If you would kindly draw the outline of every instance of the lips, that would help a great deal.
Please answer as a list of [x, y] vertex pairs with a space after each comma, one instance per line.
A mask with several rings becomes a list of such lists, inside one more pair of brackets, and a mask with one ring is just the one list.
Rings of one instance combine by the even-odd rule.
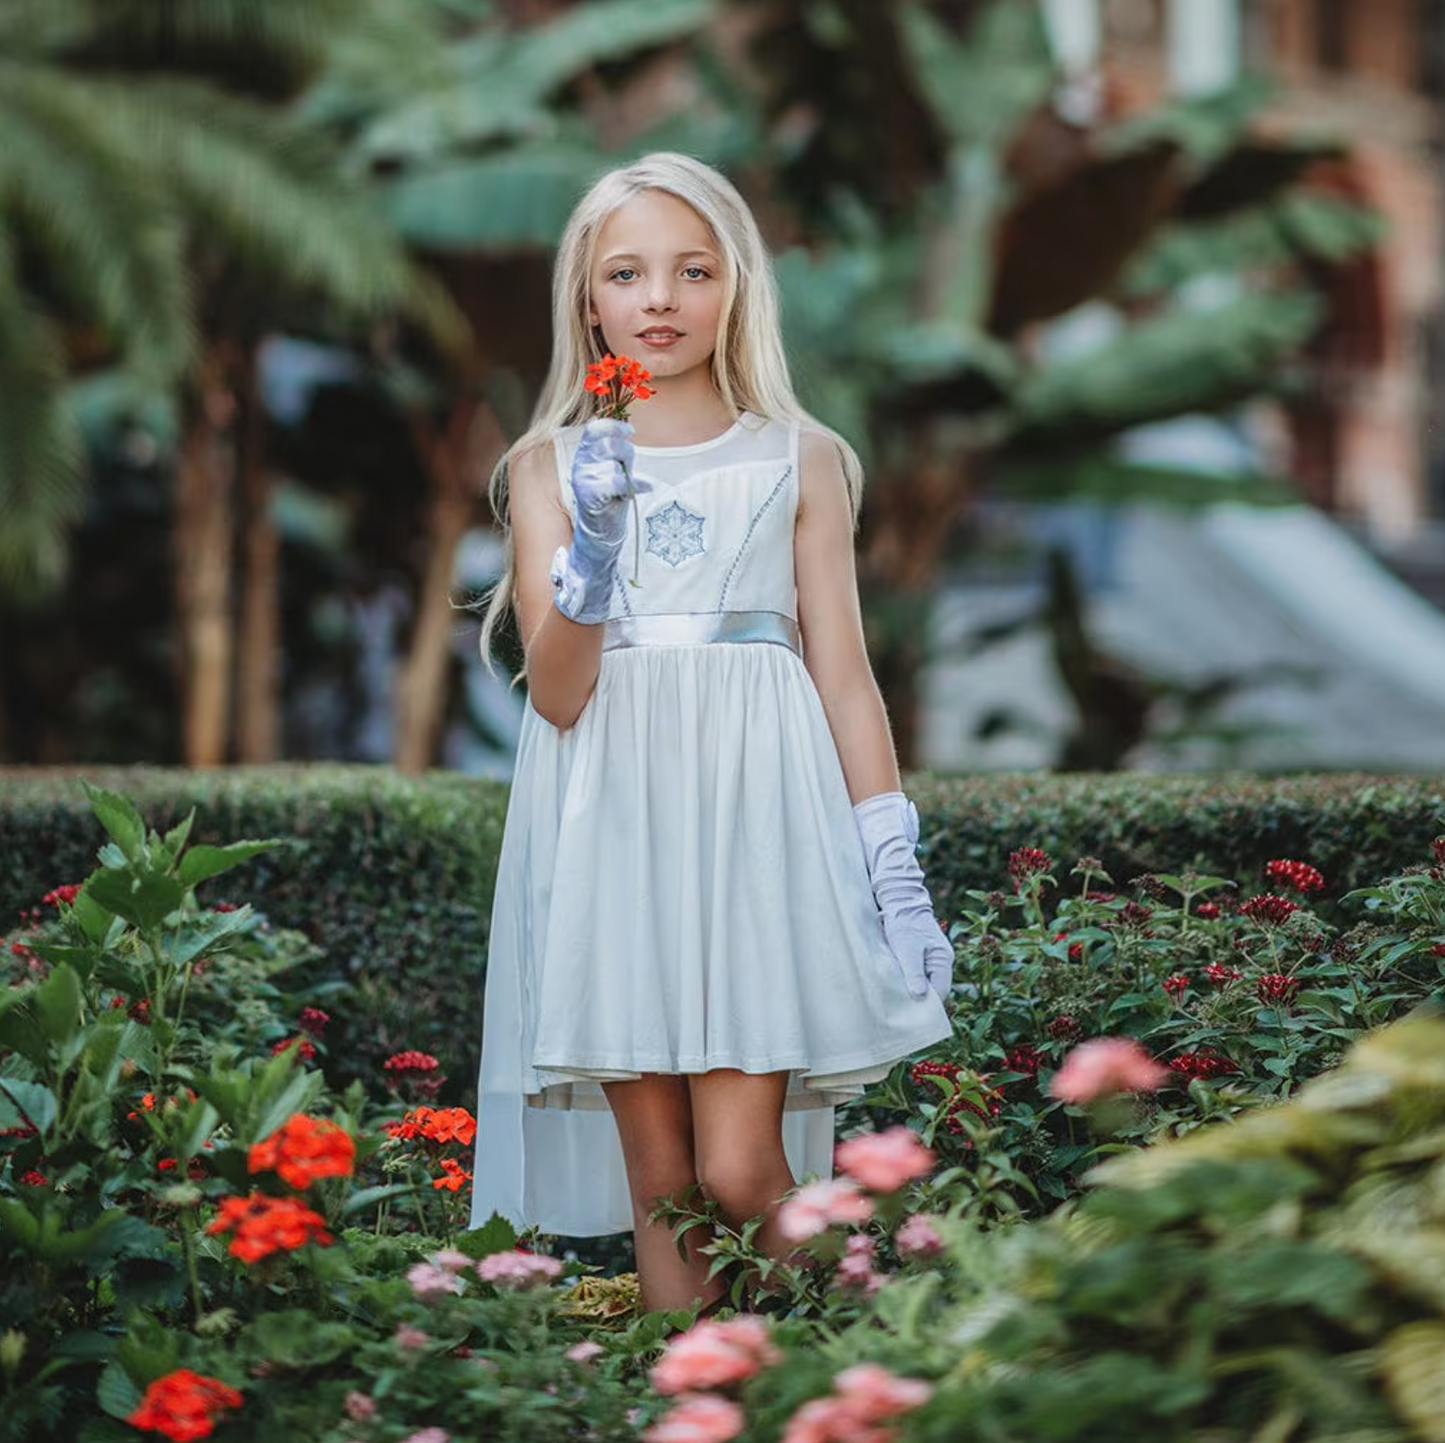
[[680, 339], [683, 333], [669, 327], [651, 328], [638, 334], [637, 338], [647, 344], [666, 344]]

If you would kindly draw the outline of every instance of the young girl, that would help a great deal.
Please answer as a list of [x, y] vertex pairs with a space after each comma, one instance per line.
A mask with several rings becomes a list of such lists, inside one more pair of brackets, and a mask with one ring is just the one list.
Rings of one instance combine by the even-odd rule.
[[[510, 526], [510, 565], [483, 625], [483, 655], [502, 607], [516, 606], [530, 686], [499, 866], [487, 971], [472, 1219], [477, 1226], [494, 1212], [553, 1233], [583, 1236], [633, 1229], [644, 1307], [710, 1304], [717, 1292], [696, 1255], [681, 1256], [668, 1227], [648, 1220], [656, 1202], [698, 1183], [732, 1224], [766, 1213], [759, 1244], [782, 1254], [771, 1212], [800, 1174], [831, 1175], [834, 1106], [950, 1032], [942, 1001], [952, 978], [952, 949], [936, 923], [916, 858], [917, 815], [902, 794], [884, 709], [866, 657], [854, 571], [853, 532], [862, 476], [854, 452], [800, 409], [787, 376], [770, 262], [752, 214], [722, 175], [682, 155], [655, 154], [604, 176], [581, 201], [562, 238], [554, 278], [554, 359], [531, 427], [497, 470], [492, 502]], [[655, 392], [627, 421], [594, 419], [584, 370], [606, 352], [635, 358], [652, 373]]]

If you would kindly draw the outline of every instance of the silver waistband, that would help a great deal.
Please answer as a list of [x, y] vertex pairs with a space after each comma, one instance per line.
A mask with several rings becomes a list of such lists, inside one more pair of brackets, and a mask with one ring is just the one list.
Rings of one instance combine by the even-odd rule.
[[728, 612], [655, 614], [607, 620], [603, 644], [603, 651], [644, 646], [680, 646], [719, 643], [756, 643], [782, 645], [801, 655], [799, 628], [794, 618], [773, 611], [726, 611]]

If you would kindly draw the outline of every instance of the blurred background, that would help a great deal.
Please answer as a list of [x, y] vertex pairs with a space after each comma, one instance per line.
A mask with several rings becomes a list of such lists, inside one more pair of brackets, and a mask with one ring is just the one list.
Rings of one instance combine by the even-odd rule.
[[236, 763], [334, 758], [507, 776], [522, 705], [511, 637], [493, 679], [477, 658], [477, 605], [501, 564], [485, 483], [508, 438], [522, 430], [547, 360], [550, 251], [574, 200], [600, 170], [653, 148], [681, 149], [721, 166], [749, 196], [777, 257], [790, 352], [805, 404], [858, 445], [870, 472], [858, 543], [870, 648], [906, 766], [940, 769], [1445, 769], [1445, 168], [1445, 7], [1430, 0], [256, 0], [0, 0], [0, 764]]

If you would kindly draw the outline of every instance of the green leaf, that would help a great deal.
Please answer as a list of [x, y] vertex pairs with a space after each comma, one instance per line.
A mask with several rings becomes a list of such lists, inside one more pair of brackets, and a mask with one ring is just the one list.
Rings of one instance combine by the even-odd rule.
[[144, 873], [138, 876], [126, 872], [108, 871], [93, 876], [87, 885], [94, 899], [102, 906], [144, 931], [153, 931], [183, 904], [186, 890], [172, 877], [155, 873]]
[[47, 1134], [58, 1116], [57, 1100], [50, 1089], [37, 1082], [12, 1077], [0, 1077], [0, 1127], [15, 1127], [27, 1120], [34, 1125], [42, 1136]]
[[461, 1233], [457, 1240], [457, 1248], [469, 1257], [478, 1259], [515, 1248], [518, 1234], [512, 1224], [498, 1213], [494, 1213], [481, 1227]]
[[122, 1420], [128, 1420], [130, 1414], [136, 1410], [142, 1398], [142, 1393], [120, 1362], [112, 1360], [103, 1371], [97, 1385], [96, 1400], [98, 1405], [108, 1416]]
[[166, 833], [163, 844], [165, 850], [172, 861], [179, 856], [190, 834], [197, 813], [193, 806], [184, 819]]
[[39, 1241], [41, 1229], [39, 1220], [18, 1200], [0, 1197], [0, 1232], [14, 1239], [23, 1249], [32, 1250]]
[[424, 1190], [420, 1184], [389, 1184], [369, 1187], [357, 1191], [348, 1198], [341, 1209], [341, 1215], [345, 1217], [363, 1211], [391, 1198], [416, 1194]]
[[36, 989], [33, 995], [33, 1003], [44, 1034], [54, 1043], [63, 1044], [75, 1035], [81, 1024], [80, 1014], [82, 991], [80, 978], [72, 967], [64, 963], [55, 967], [50, 974]]
[[95, 786], [82, 777], [81, 784], [97, 818], [130, 862], [139, 863], [145, 859], [145, 830], [143, 820], [134, 805], [124, 795]]
[[191, 848], [182, 859], [176, 874], [177, 881], [185, 888], [192, 888], [201, 882], [232, 868], [269, 849], [284, 844], [282, 839], [247, 840], [224, 846], [198, 845]]

